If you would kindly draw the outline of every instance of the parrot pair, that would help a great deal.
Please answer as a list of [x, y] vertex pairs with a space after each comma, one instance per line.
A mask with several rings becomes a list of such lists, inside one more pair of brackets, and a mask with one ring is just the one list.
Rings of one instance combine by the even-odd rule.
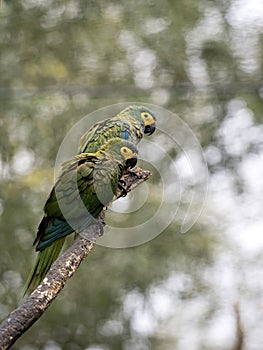
[[78, 234], [87, 228], [100, 214], [103, 208], [111, 202], [118, 188], [120, 179], [124, 172], [133, 168], [137, 162], [138, 151], [136, 145], [145, 134], [151, 135], [156, 129], [156, 119], [153, 113], [146, 107], [133, 105], [128, 107], [113, 117], [96, 123], [80, 138], [79, 154], [62, 164], [62, 171], [51, 191], [44, 207], [44, 216], [39, 225], [37, 235], [34, 244], [38, 255], [24, 287], [23, 294], [33, 291], [42, 281], [53, 263], [59, 255], [67, 235], [74, 232]]

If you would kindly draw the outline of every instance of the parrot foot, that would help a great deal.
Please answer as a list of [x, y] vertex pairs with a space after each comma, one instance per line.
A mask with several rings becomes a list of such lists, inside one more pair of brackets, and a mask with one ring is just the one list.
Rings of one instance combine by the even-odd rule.
[[105, 223], [103, 218], [99, 217], [98, 219], [94, 219], [92, 223], [87, 227], [79, 231], [78, 234], [84, 237], [91, 242], [96, 242], [97, 238], [103, 236]]
[[120, 180], [118, 184], [118, 188], [122, 191], [122, 195], [120, 196], [125, 197], [127, 195], [127, 191], [124, 186], [126, 185], [126, 182], [124, 180]]
[[104, 232], [104, 227], [106, 224], [104, 220], [99, 218], [97, 222], [98, 223], [99, 233], [99, 237], [103, 236]]
[[133, 170], [132, 169], [128, 169], [127, 172], [129, 174], [136, 177], [138, 179], [140, 179], [140, 175]]

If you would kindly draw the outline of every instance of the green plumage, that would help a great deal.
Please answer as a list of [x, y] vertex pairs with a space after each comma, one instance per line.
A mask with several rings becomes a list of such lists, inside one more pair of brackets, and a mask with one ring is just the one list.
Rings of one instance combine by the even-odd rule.
[[110, 202], [117, 191], [119, 180], [125, 170], [136, 165], [137, 157], [137, 149], [131, 142], [116, 138], [109, 141], [104, 145], [95, 153], [83, 153], [76, 156], [62, 165], [62, 172], [55, 184], [48, 198], [44, 208], [45, 215], [39, 225], [36, 239], [34, 243], [39, 252], [32, 270], [24, 288], [24, 293], [34, 290], [38, 286], [45, 276], [54, 260], [58, 257], [66, 237], [73, 232], [79, 233], [90, 225], [94, 219], [98, 217], [104, 206]]
[[112, 118], [101, 121], [95, 124], [81, 137], [79, 149], [79, 153], [88, 152], [95, 152], [105, 143], [110, 139], [116, 137], [131, 141], [136, 144], [140, 141], [144, 134], [148, 134], [150, 135], [155, 131], [156, 123], [156, 119], [152, 111], [146, 107], [133, 105], [126, 108]]

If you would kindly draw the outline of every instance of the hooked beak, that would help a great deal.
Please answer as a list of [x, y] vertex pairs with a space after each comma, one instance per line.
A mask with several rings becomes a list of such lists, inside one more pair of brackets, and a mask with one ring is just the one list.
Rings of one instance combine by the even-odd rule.
[[154, 133], [156, 128], [156, 124], [154, 122], [153, 124], [145, 126], [144, 133], [149, 135], [149, 136], [153, 134]]
[[135, 157], [131, 158], [130, 158], [126, 160], [125, 165], [126, 169], [132, 168], [135, 167], [136, 163], [137, 165], [137, 158]]

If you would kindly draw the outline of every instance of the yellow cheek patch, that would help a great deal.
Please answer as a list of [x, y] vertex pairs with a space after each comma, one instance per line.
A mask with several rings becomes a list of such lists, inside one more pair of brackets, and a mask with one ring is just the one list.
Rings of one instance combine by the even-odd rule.
[[132, 150], [127, 147], [125, 147], [125, 146], [121, 148], [120, 151], [124, 159], [126, 160], [137, 156], [137, 154], [132, 151]]
[[155, 119], [154, 118], [150, 113], [146, 112], [141, 112], [141, 116], [144, 122], [145, 126], [149, 125], [153, 125], [151, 124], [155, 123]]

